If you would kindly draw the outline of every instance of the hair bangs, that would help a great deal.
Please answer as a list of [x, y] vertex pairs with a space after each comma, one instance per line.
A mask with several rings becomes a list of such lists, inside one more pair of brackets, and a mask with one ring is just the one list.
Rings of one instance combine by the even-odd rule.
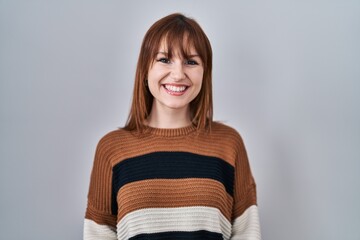
[[[196, 53], [198, 54], [193, 42], [189, 35], [188, 31], [178, 32], [173, 30], [168, 32], [164, 38], [162, 43], [165, 49], [164, 50], [167, 54], [169, 58], [172, 58], [173, 56], [178, 54], [181, 58], [187, 59], [192, 55]], [[195, 50], [197, 52], [192, 52]]]
[[[152, 59], [154, 60], [159, 52], [163, 52], [166, 53], [168, 58], [172, 58], [173, 56], [178, 54], [181, 58], [185, 59], [189, 59], [196, 53], [204, 63], [205, 67], [207, 65], [206, 50], [203, 45], [204, 40], [193, 27], [190, 23], [180, 21], [172, 24], [167, 25], [165, 29], [154, 39], [152, 47]], [[160, 49], [162, 47], [165, 49]]]

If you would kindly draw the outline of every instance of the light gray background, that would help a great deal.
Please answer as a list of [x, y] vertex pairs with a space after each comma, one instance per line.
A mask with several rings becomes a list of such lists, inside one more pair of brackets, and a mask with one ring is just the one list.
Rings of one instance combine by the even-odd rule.
[[214, 53], [214, 96], [215, 118], [235, 127], [243, 136], [258, 186], [258, 196], [263, 238], [270, 240], [359, 240], [360, 214], [360, 46], [360, 2], [339, 0], [284, 1], [143, 1], [87, 0], [82, 1], [0, 0], [0, 195], [0, 239], [41, 239], [48, 240], [81, 239], [90, 173], [96, 144], [104, 134], [124, 124], [130, 104], [135, 68], [141, 42], [145, 32], [154, 21], [172, 12], [181, 12], [193, 17], [201, 24], [211, 41]]

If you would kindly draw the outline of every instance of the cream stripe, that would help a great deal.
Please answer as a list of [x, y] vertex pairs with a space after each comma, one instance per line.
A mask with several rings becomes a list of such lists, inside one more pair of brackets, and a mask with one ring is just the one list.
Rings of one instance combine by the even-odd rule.
[[242, 215], [235, 219], [233, 226], [231, 240], [261, 240], [261, 236], [259, 218], [258, 209], [256, 205], [253, 205], [246, 209]]
[[229, 239], [231, 232], [231, 224], [222, 214], [219, 209], [208, 207], [198, 207], [159, 208], [150, 208], [137, 210], [126, 215], [117, 225], [118, 235], [118, 239], [128, 239], [139, 234], [175, 231], [185, 231], [187, 232], [192, 231], [205, 230], [223, 234], [225, 239]]
[[105, 240], [116, 240], [117, 238], [116, 234], [116, 230], [109, 226], [105, 225], [101, 225], [89, 219], [85, 219], [84, 222], [84, 226], [83, 239], [86, 240], [100, 240], [98, 239]]

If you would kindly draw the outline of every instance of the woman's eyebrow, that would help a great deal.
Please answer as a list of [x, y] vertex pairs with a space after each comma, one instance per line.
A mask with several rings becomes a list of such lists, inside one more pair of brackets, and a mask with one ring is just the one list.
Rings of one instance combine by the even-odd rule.
[[192, 54], [188, 55], [189, 58], [196, 57], [201, 57], [197, 54]]
[[[200, 57], [199, 54], [195, 53], [191, 54], [186, 56], [187, 58]], [[166, 56], [170, 55], [167, 53], [169, 52], [165, 52], [159, 51], [161, 52], [157, 52], [157, 54], [162, 54]]]

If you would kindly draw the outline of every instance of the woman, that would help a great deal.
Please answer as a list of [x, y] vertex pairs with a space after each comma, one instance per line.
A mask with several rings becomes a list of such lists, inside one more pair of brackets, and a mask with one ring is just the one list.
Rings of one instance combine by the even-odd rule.
[[84, 239], [228, 239], [260, 239], [260, 231], [256, 198], [256, 189], [242, 139], [236, 130], [212, 120], [212, 50], [208, 39], [202, 29], [195, 21], [180, 14], [172, 14], [157, 21], [147, 32], [142, 44], [137, 66], [132, 106], [126, 126], [105, 135], [98, 143], [91, 178], [84, 228]]

